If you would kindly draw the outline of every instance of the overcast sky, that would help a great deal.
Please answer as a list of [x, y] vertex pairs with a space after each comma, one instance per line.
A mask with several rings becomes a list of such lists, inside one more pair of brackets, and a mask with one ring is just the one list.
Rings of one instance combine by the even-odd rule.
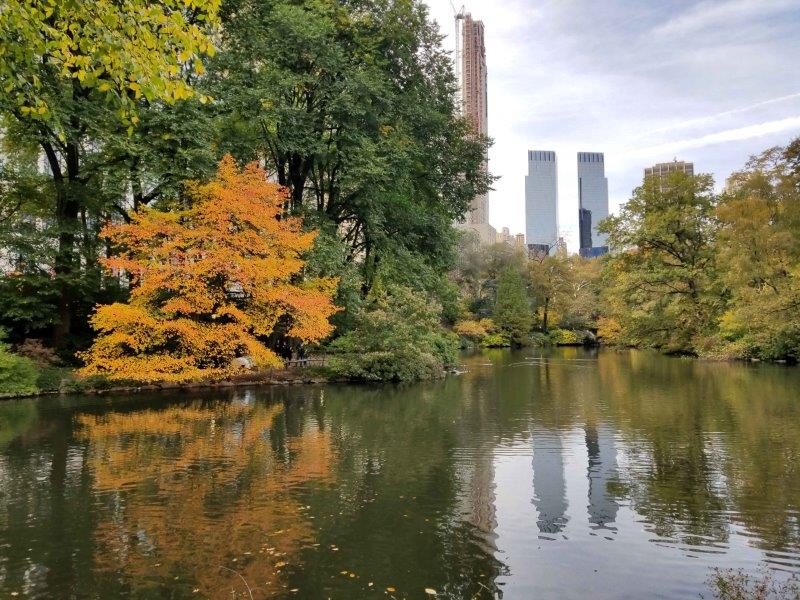
[[[490, 170], [501, 177], [490, 196], [490, 222], [496, 227], [510, 226], [512, 233], [524, 231], [524, 184], [528, 149], [556, 150], [559, 164], [560, 226], [573, 252], [577, 249], [577, 151], [604, 152], [612, 212], [629, 197], [631, 190], [641, 182], [643, 167], [674, 159], [694, 161], [696, 171], [714, 174], [718, 186], [751, 155], [774, 145], [783, 145], [800, 134], [800, 0], [470, 0], [466, 10], [485, 23], [489, 82], [489, 132], [496, 142], [490, 154]], [[449, 0], [426, 0], [443, 33], [448, 35], [445, 45], [453, 46], [453, 12]]]

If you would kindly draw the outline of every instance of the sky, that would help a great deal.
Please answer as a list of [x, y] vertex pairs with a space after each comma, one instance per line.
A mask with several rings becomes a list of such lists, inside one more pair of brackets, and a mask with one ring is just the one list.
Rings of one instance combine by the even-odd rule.
[[[466, 10], [485, 23], [488, 73], [489, 135], [495, 140], [489, 156], [491, 172], [500, 177], [490, 195], [490, 222], [497, 228], [510, 227], [512, 233], [524, 232], [524, 178], [527, 172], [527, 150], [556, 150], [559, 170], [559, 226], [572, 251], [577, 251], [577, 151], [604, 152], [611, 210], [615, 212], [641, 182], [644, 167], [674, 159], [694, 161], [696, 173], [712, 173], [720, 190], [729, 174], [743, 166], [748, 157], [774, 145], [784, 145], [800, 134], [800, 0], [467, 0]], [[453, 49], [453, 8], [449, 0], [425, 0], [446, 38], [443, 45]]]

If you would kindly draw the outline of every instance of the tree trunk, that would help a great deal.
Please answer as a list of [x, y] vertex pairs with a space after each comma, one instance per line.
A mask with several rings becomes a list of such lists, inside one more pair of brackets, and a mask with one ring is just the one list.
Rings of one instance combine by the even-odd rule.
[[548, 322], [549, 302], [549, 297], [545, 298], [543, 318], [543, 332], [548, 334]]
[[55, 219], [58, 229], [58, 244], [54, 264], [54, 270], [58, 292], [57, 311], [57, 322], [53, 330], [52, 340], [55, 347], [62, 347], [72, 331], [73, 304], [75, 299], [74, 288], [75, 271], [77, 264], [75, 250], [76, 232], [80, 230], [80, 217], [81, 205], [72, 186], [77, 182], [79, 166], [79, 153], [77, 145], [72, 143], [67, 145], [66, 158], [66, 178], [53, 146], [48, 142], [43, 142], [42, 146], [47, 157], [53, 175], [56, 193]]

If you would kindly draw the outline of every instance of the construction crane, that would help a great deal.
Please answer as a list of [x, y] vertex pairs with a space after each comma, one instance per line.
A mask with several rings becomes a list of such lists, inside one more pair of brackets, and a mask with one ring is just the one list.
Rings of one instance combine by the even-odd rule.
[[465, 5], [458, 11], [451, 0], [450, 3], [454, 14], [455, 36], [455, 54], [454, 59], [455, 69], [455, 73], [457, 84], [457, 105], [459, 112], [463, 113], [463, 66], [462, 31], [463, 21], [465, 17]]

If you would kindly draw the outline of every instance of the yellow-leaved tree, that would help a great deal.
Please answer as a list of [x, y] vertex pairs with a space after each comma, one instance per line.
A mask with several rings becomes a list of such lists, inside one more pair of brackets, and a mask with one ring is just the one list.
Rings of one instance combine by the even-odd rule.
[[120, 250], [117, 256], [103, 260], [105, 268], [123, 271], [129, 275], [132, 288], [129, 303], [99, 306], [91, 321], [98, 336], [90, 350], [80, 355], [87, 365], [80, 371], [83, 376], [101, 375], [111, 380], [133, 380], [151, 382], [182, 382], [231, 375], [235, 358], [249, 356], [256, 367], [281, 367], [281, 359], [262, 342], [279, 326], [284, 335], [306, 343], [322, 340], [333, 331], [328, 318], [338, 310], [331, 300], [338, 282], [331, 278], [303, 278], [304, 254], [312, 247], [317, 232], [302, 232], [302, 219], [284, 216], [285, 191], [267, 180], [266, 173], [254, 163], [240, 171], [229, 155], [220, 162], [216, 177], [207, 184], [190, 183], [191, 208], [178, 212], [164, 212], [149, 208], [138, 210], [129, 223], [108, 225], [101, 234]]

